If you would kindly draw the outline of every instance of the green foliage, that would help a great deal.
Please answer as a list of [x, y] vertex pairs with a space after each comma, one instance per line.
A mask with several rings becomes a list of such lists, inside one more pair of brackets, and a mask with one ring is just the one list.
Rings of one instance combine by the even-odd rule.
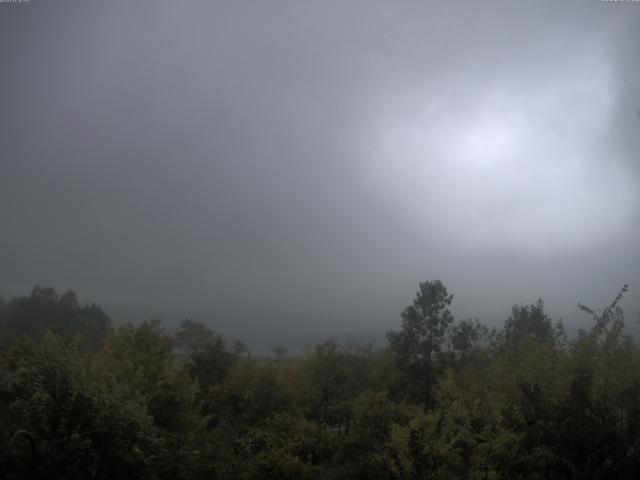
[[162, 329], [158, 320], [144, 321], [138, 328], [129, 324], [121, 326], [111, 332], [103, 347], [94, 358], [93, 364], [101, 378], [102, 382], [114, 389], [118, 389], [126, 396], [130, 398], [150, 395], [158, 385], [165, 381], [171, 364], [172, 340]]
[[374, 374], [372, 370], [373, 364], [370, 359], [372, 353], [366, 350], [358, 351], [349, 350], [346, 346], [341, 346], [334, 340], [329, 340], [324, 343], [316, 346], [314, 351], [308, 355], [305, 367], [305, 374], [309, 381], [308, 400], [308, 412], [311, 417], [320, 422], [331, 425], [341, 425], [348, 421], [350, 413], [347, 403], [354, 398], [361, 392], [373, 385], [375, 381]]
[[105, 339], [110, 327], [110, 319], [96, 304], [81, 306], [74, 292], [70, 290], [59, 296], [53, 288], [36, 286], [28, 297], [21, 297], [13, 299], [8, 303], [0, 302], [0, 346], [10, 344], [22, 333], [35, 338], [40, 338], [50, 331], [62, 336], [76, 339], [81, 346], [93, 350], [97, 350]]
[[31, 296], [0, 303], [0, 413], [0, 470], [6, 479], [48, 478], [57, 479], [310, 479], [530, 479], [637, 478], [640, 471], [640, 348], [625, 330], [620, 301], [627, 287], [599, 314], [580, 304], [581, 309], [593, 317], [593, 327], [568, 340], [561, 323], [552, 323], [541, 300], [530, 306], [514, 306], [502, 329], [495, 331], [474, 320], [454, 321], [448, 309], [453, 298], [440, 281], [423, 282], [413, 304], [402, 312], [401, 329], [388, 334], [389, 347], [376, 350], [368, 343], [327, 341], [298, 356], [250, 357], [242, 344], [231, 346], [219, 333], [190, 318], [170, 335], [157, 320], [110, 329], [87, 344], [90, 322], [107, 318], [98, 307], [80, 307], [74, 294], [57, 295], [52, 289], [35, 288]]
[[529, 340], [539, 343], [550, 342], [554, 343], [560, 337], [564, 334], [561, 322], [554, 328], [550, 319], [547, 315], [544, 309], [544, 303], [542, 299], [538, 299], [536, 303], [532, 305], [522, 306], [514, 305], [510, 316], [506, 322], [499, 339], [506, 348], [516, 350]]
[[263, 479], [289, 479], [293, 480], [322, 478], [323, 474], [332, 478], [327, 471], [327, 465], [334, 456], [337, 442], [337, 437], [335, 433], [322, 427], [318, 424], [299, 417], [294, 417], [284, 414], [279, 414], [272, 417], [259, 428], [252, 431], [252, 448], [255, 452], [254, 465], [250, 472], [250, 478]]
[[435, 381], [433, 367], [434, 355], [442, 350], [448, 332], [453, 321], [453, 317], [448, 308], [452, 301], [453, 296], [448, 293], [446, 287], [438, 280], [420, 283], [418, 291], [412, 305], [405, 308], [401, 315], [402, 319], [401, 330], [397, 332], [391, 330], [387, 335], [391, 349], [395, 355], [398, 368], [405, 375], [405, 381], [403, 387], [411, 400], [421, 401], [428, 407], [432, 401], [431, 388]]
[[[3, 434], [2, 449], [5, 453], [1, 461], [5, 468], [0, 469], [14, 474], [14, 478], [112, 478], [120, 476], [130, 478], [151, 475], [152, 466], [149, 462], [159, 440], [154, 430], [152, 420], [139, 405], [128, 402], [123, 398], [95, 388], [91, 378], [84, 374], [86, 366], [74, 348], [52, 334], [48, 334], [38, 342], [24, 341], [12, 347], [3, 363], [0, 387], [3, 408], [1, 421]], [[35, 440], [37, 457], [22, 465], [13, 465], [7, 435], [19, 430], [26, 430]]]
[[202, 323], [191, 319], [186, 319], [181, 324], [179, 328], [174, 335], [174, 344], [176, 348], [187, 354], [191, 355], [195, 353], [203, 351], [209, 345], [221, 341], [220, 337], [212, 330]]
[[187, 368], [197, 381], [203, 391], [205, 391], [222, 383], [238, 360], [236, 354], [228, 349], [225, 340], [218, 335], [212, 342], [207, 344], [200, 350], [193, 353], [189, 358]]

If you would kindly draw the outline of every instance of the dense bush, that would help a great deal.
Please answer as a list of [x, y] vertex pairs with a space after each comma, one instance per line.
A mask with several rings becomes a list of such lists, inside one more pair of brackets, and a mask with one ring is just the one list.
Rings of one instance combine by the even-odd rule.
[[388, 332], [389, 346], [380, 350], [364, 343], [340, 344], [331, 339], [295, 357], [254, 358], [199, 322], [187, 319], [176, 332], [166, 332], [157, 320], [113, 329], [99, 306], [80, 306], [72, 292], [59, 296], [51, 289], [36, 288], [31, 296], [0, 303], [2, 348], [0, 354], [0, 471], [7, 479], [32, 478], [73, 479], [114, 478], [167, 479], [486, 479], [511, 478], [532, 479], [637, 478], [640, 473], [640, 348], [625, 332], [623, 313], [618, 304], [626, 287], [601, 314], [580, 305], [593, 319], [592, 327], [569, 340], [561, 323], [552, 323], [541, 300], [530, 306], [515, 306], [502, 328], [495, 330], [471, 320], [455, 321], [448, 308], [453, 299], [441, 282], [422, 283], [415, 300], [403, 313], [399, 331]]

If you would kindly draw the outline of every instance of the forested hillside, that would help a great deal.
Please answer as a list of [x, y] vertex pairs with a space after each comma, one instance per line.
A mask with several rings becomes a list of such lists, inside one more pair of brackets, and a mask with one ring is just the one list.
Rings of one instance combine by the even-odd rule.
[[532, 305], [515, 305], [501, 328], [489, 328], [476, 320], [455, 320], [449, 310], [453, 298], [441, 281], [422, 282], [412, 303], [402, 311], [397, 328], [388, 333], [388, 344], [377, 348], [367, 342], [327, 342], [309, 347], [303, 355], [288, 357], [283, 349], [275, 349], [273, 358], [254, 358], [241, 342], [231, 344], [203, 323], [186, 319], [176, 331], [167, 331], [158, 320], [112, 328], [108, 317], [97, 305], [81, 305], [72, 291], [59, 295], [51, 288], [35, 288], [29, 296], [0, 302], [0, 473], [9, 479], [410, 479], [574, 479], [597, 478], [636, 479], [640, 473], [640, 348], [626, 332], [620, 304], [626, 285], [603, 311], [580, 305], [591, 325], [574, 339], [566, 336], [562, 323], [550, 320], [541, 300]]

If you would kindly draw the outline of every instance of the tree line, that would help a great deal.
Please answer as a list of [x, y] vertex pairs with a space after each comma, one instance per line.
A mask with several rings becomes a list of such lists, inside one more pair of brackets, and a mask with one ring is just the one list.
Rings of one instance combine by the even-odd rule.
[[503, 326], [490, 328], [476, 320], [455, 320], [449, 309], [454, 298], [438, 280], [421, 283], [413, 302], [402, 311], [399, 328], [387, 333], [388, 344], [378, 349], [371, 342], [329, 340], [293, 357], [280, 350], [273, 358], [253, 357], [242, 342], [232, 343], [201, 322], [188, 318], [174, 331], [167, 331], [158, 320], [112, 327], [108, 316], [96, 304], [81, 305], [73, 291], [59, 295], [51, 288], [35, 287], [30, 295], [0, 302], [0, 475], [8, 479], [350, 479], [636, 479], [640, 473], [640, 350], [633, 337], [627, 334], [620, 302], [627, 286], [600, 312], [581, 304], [577, 305], [593, 323], [570, 339], [561, 323], [550, 320], [542, 301], [513, 307]]

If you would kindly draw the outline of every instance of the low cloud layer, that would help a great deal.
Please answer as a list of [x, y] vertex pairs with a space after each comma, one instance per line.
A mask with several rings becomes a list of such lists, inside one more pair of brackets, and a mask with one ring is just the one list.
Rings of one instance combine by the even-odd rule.
[[0, 239], [0, 291], [20, 294], [36, 283], [74, 289], [84, 298], [178, 317], [196, 315], [226, 329], [373, 330], [395, 326], [400, 309], [411, 300], [419, 280], [441, 278], [456, 295], [456, 314], [503, 320], [511, 304], [546, 298], [551, 315], [578, 319], [575, 302], [604, 305], [626, 281], [631, 287], [625, 306], [632, 317], [640, 308], [640, 115], [640, 5], [630, 2], [485, 2], [479, 3], [389, 2], [264, 2], [254, 5], [237, 2], [32, 2], [0, 5], [1, 112]]

